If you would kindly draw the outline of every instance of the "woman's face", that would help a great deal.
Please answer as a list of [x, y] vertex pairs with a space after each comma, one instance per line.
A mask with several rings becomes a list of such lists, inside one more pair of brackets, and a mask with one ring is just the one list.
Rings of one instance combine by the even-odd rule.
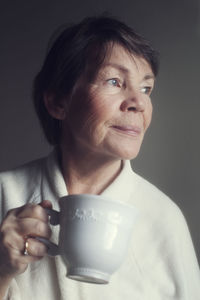
[[[139, 151], [145, 133], [150, 124], [152, 115], [152, 105], [150, 96], [154, 83], [154, 76], [148, 63], [142, 58], [130, 54], [119, 45], [114, 45], [109, 56], [105, 60], [95, 79], [90, 83], [85, 85], [83, 80], [75, 93], [67, 118], [64, 122], [64, 127], [67, 131], [70, 127], [70, 132], [73, 142], [72, 151], [84, 152], [86, 151], [101, 157], [116, 159], [132, 159], [136, 157]], [[63, 137], [65, 137], [65, 132], [63, 132]]]

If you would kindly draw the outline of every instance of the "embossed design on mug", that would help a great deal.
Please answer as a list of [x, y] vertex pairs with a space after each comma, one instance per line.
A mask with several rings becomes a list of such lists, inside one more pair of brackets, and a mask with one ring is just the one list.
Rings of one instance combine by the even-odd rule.
[[68, 211], [65, 217], [70, 220], [73, 220], [78, 219], [82, 221], [86, 221], [103, 222], [108, 222], [117, 225], [124, 223], [124, 225], [128, 225], [129, 223], [127, 220], [123, 219], [123, 217], [117, 212], [111, 212], [107, 215], [105, 215], [105, 212], [98, 211], [92, 208], [90, 209], [81, 209], [77, 208], [72, 210], [72, 209]]

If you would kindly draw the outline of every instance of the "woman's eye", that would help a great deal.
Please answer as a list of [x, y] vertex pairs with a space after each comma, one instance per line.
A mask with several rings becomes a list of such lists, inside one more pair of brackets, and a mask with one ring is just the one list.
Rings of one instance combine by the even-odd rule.
[[152, 91], [152, 87], [148, 86], [143, 87], [141, 88], [141, 92], [145, 94], [150, 95], [151, 91]]
[[120, 87], [120, 83], [118, 79], [114, 78], [110, 79], [107, 80], [107, 81], [110, 85], [118, 87]]

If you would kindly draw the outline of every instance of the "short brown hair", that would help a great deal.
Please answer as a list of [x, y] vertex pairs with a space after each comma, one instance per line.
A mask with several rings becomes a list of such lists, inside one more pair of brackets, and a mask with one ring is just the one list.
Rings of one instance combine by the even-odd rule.
[[107, 53], [109, 43], [118, 43], [131, 53], [144, 58], [150, 65], [155, 76], [157, 75], [158, 69], [158, 53], [150, 46], [149, 42], [139, 35], [128, 26], [115, 18], [101, 16], [99, 17], [90, 17], [85, 19], [79, 23], [65, 28], [54, 42], [46, 57], [41, 70], [37, 75], [34, 82], [33, 93], [33, 98], [36, 111], [47, 139], [50, 144], [55, 145], [59, 144], [61, 135], [59, 121], [50, 116], [44, 104], [44, 93], [49, 92], [53, 94], [58, 100], [65, 96], [70, 95], [76, 83], [89, 65], [93, 67], [92, 76], [98, 71]]

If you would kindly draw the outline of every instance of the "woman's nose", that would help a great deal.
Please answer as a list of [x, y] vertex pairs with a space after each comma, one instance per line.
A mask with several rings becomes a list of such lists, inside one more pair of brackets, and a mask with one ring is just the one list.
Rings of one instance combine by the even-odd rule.
[[140, 91], [132, 91], [134, 90], [127, 92], [123, 101], [121, 104], [121, 107], [120, 107], [122, 111], [139, 111], [141, 112], [145, 110], [145, 95]]

